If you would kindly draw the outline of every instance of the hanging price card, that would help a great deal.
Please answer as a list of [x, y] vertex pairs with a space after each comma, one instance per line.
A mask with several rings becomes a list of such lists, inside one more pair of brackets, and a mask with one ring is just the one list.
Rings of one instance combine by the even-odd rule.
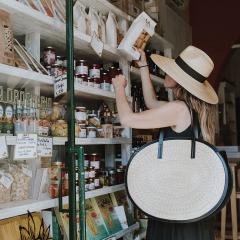
[[55, 79], [54, 88], [54, 96], [55, 98], [67, 92], [67, 74], [64, 74], [60, 76]]
[[45, 157], [50, 157], [52, 156], [53, 142], [52, 138], [46, 137], [38, 137], [37, 150], [37, 152], [38, 156]]
[[8, 157], [8, 153], [6, 141], [6, 137], [4, 136], [0, 136], [0, 160], [3, 159], [7, 158]]
[[17, 137], [15, 149], [14, 154], [14, 158], [15, 160], [32, 159], [37, 157], [37, 135], [35, 134], [18, 134]]
[[98, 37], [94, 31], [91, 41], [91, 45], [93, 49], [99, 56], [100, 58], [102, 55], [104, 45], [103, 43]]

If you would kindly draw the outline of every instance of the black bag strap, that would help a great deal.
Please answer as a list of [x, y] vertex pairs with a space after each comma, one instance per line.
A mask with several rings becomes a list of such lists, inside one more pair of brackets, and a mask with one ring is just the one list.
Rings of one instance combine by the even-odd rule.
[[[185, 104], [188, 106], [191, 116], [191, 127], [192, 131], [191, 144], [191, 158], [193, 159], [195, 158], [196, 148], [196, 139], [199, 139], [199, 131], [200, 127], [199, 125], [198, 116], [197, 112], [196, 112], [190, 108], [188, 104]], [[162, 159], [163, 148], [164, 134], [164, 128], [162, 128], [161, 127], [159, 136], [158, 151], [158, 159]]]

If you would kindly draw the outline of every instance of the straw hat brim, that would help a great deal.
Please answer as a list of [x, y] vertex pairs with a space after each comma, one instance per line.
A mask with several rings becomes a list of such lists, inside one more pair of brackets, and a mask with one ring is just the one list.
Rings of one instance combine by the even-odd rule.
[[189, 92], [193, 95], [202, 100], [210, 104], [217, 104], [218, 102], [218, 97], [215, 91], [207, 80], [204, 81], [204, 83], [200, 83], [185, 72], [177, 65], [174, 59], [169, 58], [155, 54], [152, 54], [151, 57], [154, 63], [179, 84]]

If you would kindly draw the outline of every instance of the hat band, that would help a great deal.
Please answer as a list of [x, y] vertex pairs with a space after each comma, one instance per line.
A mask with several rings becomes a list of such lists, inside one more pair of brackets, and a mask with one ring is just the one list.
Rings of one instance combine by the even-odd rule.
[[206, 80], [206, 77], [205, 77], [193, 69], [179, 56], [175, 59], [176, 64], [185, 72], [193, 78], [199, 82], [202, 83]]

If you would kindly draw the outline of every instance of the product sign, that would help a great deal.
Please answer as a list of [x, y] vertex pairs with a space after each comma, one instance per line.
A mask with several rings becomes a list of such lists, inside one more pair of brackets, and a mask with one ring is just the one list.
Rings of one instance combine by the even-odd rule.
[[15, 149], [14, 154], [14, 160], [32, 159], [37, 157], [37, 134], [18, 134], [17, 137]]
[[37, 152], [38, 156], [45, 157], [50, 157], [52, 156], [53, 144], [53, 139], [48, 137], [38, 137], [37, 150]]
[[94, 31], [91, 41], [91, 46], [93, 49], [99, 56], [100, 58], [102, 55], [104, 45], [103, 43], [98, 37]]
[[55, 79], [54, 88], [54, 96], [55, 98], [67, 92], [67, 74], [64, 74], [60, 76]]
[[0, 136], [0, 160], [3, 159], [7, 158], [8, 157], [8, 153], [6, 141], [6, 137], [4, 136]]

